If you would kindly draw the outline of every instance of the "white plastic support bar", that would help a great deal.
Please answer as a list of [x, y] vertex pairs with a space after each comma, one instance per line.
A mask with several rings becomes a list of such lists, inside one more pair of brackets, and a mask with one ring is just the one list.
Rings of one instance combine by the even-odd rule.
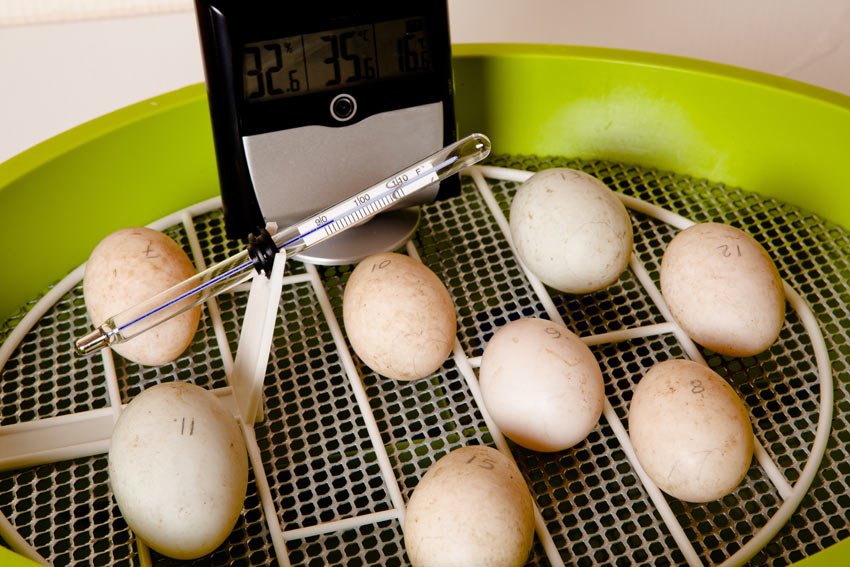
[[373, 413], [360, 376], [346, 343], [342, 330], [334, 314], [330, 300], [319, 276], [317, 269], [311, 264], [306, 264], [307, 271], [310, 276], [313, 287], [332, 336], [365, 424], [383, 479], [399, 521], [403, 528], [406, 508], [397, 479], [394, 473], [376, 421]]
[[[645, 290], [664, 317], [673, 326], [675, 336], [691, 360], [707, 365], [696, 344], [686, 334], [674, 320], [670, 311], [660, 292], [651, 279], [645, 267], [633, 254], [630, 260], [630, 266]], [[757, 461], [776, 488], [783, 500], [788, 499], [792, 493], [792, 488], [785, 477], [778, 468], [763, 446], [758, 438], [754, 434], [755, 456]]]
[[386, 510], [325, 522], [310, 526], [283, 531], [282, 535], [287, 540], [294, 540], [315, 537], [323, 534], [354, 529], [367, 525], [371, 525], [394, 520], [399, 520], [399, 511], [395, 509]]
[[[804, 497], [816, 475], [827, 446], [830, 433], [833, 408], [833, 376], [826, 345], [814, 315], [807, 304], [787, 282], [783, 282], [786, 298], [798, 315], [811, 340], [817, 366], [820, 390], [820, 414], [809, 456], [799, 479], [792, 487], [756, 438], [756, 457], [768, 477], [785, 501], [763, 527], [735, 553], [722, 563], [720, 567], [737, 567], [744, 564], [769, 542], [788, 521]], [[501, 217], [500, 227], [505, 231], [509, 228], [483, 176], [510, 181], [523, 182], [534, 174], [530, 172], [487, 166], [474, 166], [468, 170], [497, 220]], [[633, 258], [630, 266], [653, 301], [673, 327], [673, 331], [682, 346], [694, 360], [705, 363], [696, 346], [673, 321], [666, 304], [643, 266]], [[616, 193], [628, 208], [655, 218], [681, 230], [694, 225], [693, 221], [665, 209], [620, 193]], [[642, 472], [632, 449], [629, 459]], [[513, 248], [508, 231], [505, 235]], [[622, 434], [628, 438], [624, 428]], [[650, 480], [650, 485], [658, 490]]]
[[815, 438], [811, 446], [810, 453], [799, 479], [793, 487], [793, 494], [787, 498], [765, 525], [731, 557], [721, 564], [721, 567], [736, 567], [744, 564], [770, 542], [791, 517], [808, 491], [817, 473], [829, 441], [833, 411], [833, 376], [828, 351], [822, 334], [813, 313], [801, 296], [785, 282], [784, 287], [786, 296], [799, 316], [811, 339], [819, 376], [820, 397], [819, 416]]
[[244, 314], [238, 346], [232, 372], [228, 381], [232, 388], [243, 423], [257, 422], [262, 418], [260, 401], [271, 349], [272, 341], [279, 308], [286, 254], [284, 250], [274, 256], [272, 271], [269, 277], [255, 272]]
[[51, 564], [33, 548], [16, 530], [4, 515], [0, 513], [0, 532], [5, 543], [15, 552], [25, 557], [42, 565], [48, 566]]
[[[686, 534], [676, 518], [664, 496], [639, 465], [628, 435], [610, 403], [606, 397], [603, 407], [603, 414], [633, 467], [640, 478], [650, 498], [653, 502], [689, 566], [694, 567], [701, 567], [703, 564]], [[509, 225], [480, 169], [474, 166], [467, 170], [473, 178], [481, 194], [514, 253], [517, 254], [511, 237]], [[551, 320], [560, 322], [561, 318], [547, 290], [540, 280], [520, 261], [520, 265]], [[527, 179], [531, 174], [524, 176], [514, 176]]]
[[261, 504], [279, 567], [291, 567], [277, 512], [266, 475], [253, 424], [242, 422], [241, 427], [245, 439], [250, 463], [254, 473], [255, 482], [260, 496]]
[[[490, 432], [494, 442], [499, 451], [518, 467], [515, 459], [502, 432], [487, 410], [477, 377], [458, 339], [455, 338], [453, 348], [453, 358], [458, 369], [463, 377]], [[563, 567], [564, 565], [553, 539], [546, 526], [545, 521], [536, 502], [532, 500], [535, 529], [552, 567]], [[412, 242], [408, 241], [406, 247], [409, 256], [417, 260], [421, 261], [419, 254]]]

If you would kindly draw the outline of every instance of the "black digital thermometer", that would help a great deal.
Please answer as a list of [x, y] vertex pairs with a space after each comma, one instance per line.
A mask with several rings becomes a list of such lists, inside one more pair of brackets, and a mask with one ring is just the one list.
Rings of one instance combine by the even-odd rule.
[[[264, 2], [227, 0], [195, 0], [203, 53], [210, 111], [227, 233], [232, 238], [245, 239], [271, 221], [285, 227], [374, 183], [456, 140], [447, 2], [367, 1]], [[416, 199], [320, 245], [300, 259], [325, 264], [353, 263], [374, 252], [396, 249], [414, 232], [420, 214], [416, 205], [459, 193], [459, 182], [455, 176], [416, 194]]]

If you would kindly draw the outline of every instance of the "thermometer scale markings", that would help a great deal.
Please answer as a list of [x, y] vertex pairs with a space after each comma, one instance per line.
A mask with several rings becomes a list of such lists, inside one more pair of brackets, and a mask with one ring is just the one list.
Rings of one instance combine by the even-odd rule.
[[[349, 202], [338, 205], [307, 221], [302, 222], [297, 228], [304, 243], [308, 245], [332, 235], [364, 219], [381, 210], [410, 193], [439, 180], [437, 170], [456, 158], [434, 167], [430, 161], [424, 162], [400, 174], [384, 185], [372, 187], [352, 197]], [[354, 209], [350, 205], [350, 201], [354, 202]]]

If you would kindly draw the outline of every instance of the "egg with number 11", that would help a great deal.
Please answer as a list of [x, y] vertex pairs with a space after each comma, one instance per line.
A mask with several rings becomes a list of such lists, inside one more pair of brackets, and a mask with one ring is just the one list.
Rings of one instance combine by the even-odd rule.
[[110, 484], [122, 516], [138, 537], [156, 551], [175, 559], [193, 559], [210, 553], [228, 537], [241, 513], [247, 489], [248, 467], [246, 447], [236, 420], [214, 394], [195, 385], [184, 383], [165, 383], [148, 388], [130, 402], [115, 424], [108, 457]]

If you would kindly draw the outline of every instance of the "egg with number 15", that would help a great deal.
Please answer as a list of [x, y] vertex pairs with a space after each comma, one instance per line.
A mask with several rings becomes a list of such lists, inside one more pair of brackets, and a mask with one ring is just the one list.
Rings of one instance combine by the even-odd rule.
[[495, 449], [484, 446], [468, 446], [459, 448], [444, 456], [431, 466], [419, 482], [409, 500], [404, 523], [404, 540], [407, 553], [413, 567], [520, 567], [525, 564], [533, 543], [534, 529], [533, 503], [530, 492], [515, 464], [507, 457]]

